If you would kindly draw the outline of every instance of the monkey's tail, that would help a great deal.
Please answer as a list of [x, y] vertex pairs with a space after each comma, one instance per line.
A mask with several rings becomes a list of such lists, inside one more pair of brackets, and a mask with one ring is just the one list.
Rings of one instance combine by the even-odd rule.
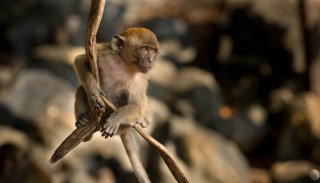
[[143, 138], [151, 145], [157, 149], [160, 155], [165, 162], [171, 172], [178, 183], [189, 183], [188, 179], [186, 177], [183, 173], [181, 169], [179, 167], [176, 161], [172, 155], [170, 153], [167, 148], [160, 143], [151, 136], [143, 129], [141, 125], [137, 124], [134, 127]]
[[120, 136], [126, 151], [132, 165], [135, 174], [138, 179], [139, 183], [151, 183], [151, 182], [140, 160], [136, 149], [134, 146], [130, 130], [125, 130]]

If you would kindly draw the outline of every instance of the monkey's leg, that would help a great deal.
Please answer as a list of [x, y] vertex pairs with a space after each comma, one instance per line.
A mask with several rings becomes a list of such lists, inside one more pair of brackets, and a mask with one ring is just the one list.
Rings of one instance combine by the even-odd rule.
[[88, 100], [87, 99], [87, 95], [85, 91], [83, 86], [82, 85], [77, 88], [75, 98], [75, 105], [74, 107], [75, 111], [76, 125], [77, 127], [84, 126], [89, 123], [88, 116], [89, 109], [90, 109]]
[[[90, 109], [89, 104], [86, 93], [83, 86], [82, 85], [78, 87], [76, 92], [75, 109], [76, 127], [79, 127], [84, 126], [89, 124], [90, 122], [88, 119], [88, 114]], [[83, 140], [85, 142], [91, 140], [92, 136], [93, 135], [90, 135]]]
[[130, 161], [134, 170], [134, 172], [139, 182], [140, 183], [151, 183], [151, 182], [140, 160], [136, 149], [134, 146], [133, 140], [132, 140], [130, 128], [128, 128], [122, 132], [120, 136], [126, 151]]

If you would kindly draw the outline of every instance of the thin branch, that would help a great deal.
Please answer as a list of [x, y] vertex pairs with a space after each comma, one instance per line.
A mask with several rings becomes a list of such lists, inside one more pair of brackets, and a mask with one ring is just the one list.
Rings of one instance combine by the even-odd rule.
[[97, 63], [96, 42], [96, 36], [102, 17], [105, 5], [105, 0], [91, 0], [90, 13], [88, 19], [86, 34], [85, 47], [87, 58], [91, 68], [91, 72], [93, 73], [95, 79], [99, 86], [99, 79]]
[[134, 127], [139, 134], [151, 145], [158, 150], [159, 153], [162, 158], [168, 167], [174, 177], [178, 183], [189, 183], [189, 182], [184, 174], [179, 167], [175, 159], [170, 153], [166, 147], [156, 140], [151, 136], [138, 124], [137, 123]]

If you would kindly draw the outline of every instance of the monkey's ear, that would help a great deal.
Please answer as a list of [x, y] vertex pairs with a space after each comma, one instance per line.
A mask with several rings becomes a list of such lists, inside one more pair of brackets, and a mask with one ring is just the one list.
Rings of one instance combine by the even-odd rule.
[[112, 38], [111, 42], [111, 46], [114, 51], [119, 52], [122, 50], [124, 44], [125, 38], [119, 35], [114, 35]]

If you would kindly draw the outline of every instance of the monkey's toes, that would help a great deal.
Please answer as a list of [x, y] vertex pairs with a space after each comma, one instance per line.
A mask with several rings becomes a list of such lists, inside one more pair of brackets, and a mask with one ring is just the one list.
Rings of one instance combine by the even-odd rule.
[[100, 95], [98, 96], [92, 96], [91, 99], [90, 105], [91, 107], [96, 109], [103, 113], [105, 110], [105, 105], [101, 98], [100, 99]]
[[98, 110], [103, 113], [105, 110], [105, 106], [103, 104], [97, 103], [96, 103], [94, 107]]
[[102, 132], [102, 136], [104, 136], [106, 138], [114, 136], [118, 130], [119, 126], [120, 125], [114, 124], [110, 124], [106, 123], [108, 124], [103, 125], [102, 129], [100, 131]]
[[90, 123], [88, 119], [86, 117], [82, 116], [80, 116], [78, 120], [77, 120], [75, 124], [77, 128], [78, 127], [81, 127], [89, 124]]
[[114, 136], [113, 135], [109, 133], [105, 132], [103, 132], [101, 136], [107, 138]]
[[145, 128], [149, 126], [149, 122], [145, 121], [147, 120], [142, 120], [139, 124], [144, 128]]
[[112, 137], [116, 134], [115, 133], [114, 131], [104, 131], [106, 130], [102, 131], [102, 134], [101, 135], [106, 138], [111, 137]]

